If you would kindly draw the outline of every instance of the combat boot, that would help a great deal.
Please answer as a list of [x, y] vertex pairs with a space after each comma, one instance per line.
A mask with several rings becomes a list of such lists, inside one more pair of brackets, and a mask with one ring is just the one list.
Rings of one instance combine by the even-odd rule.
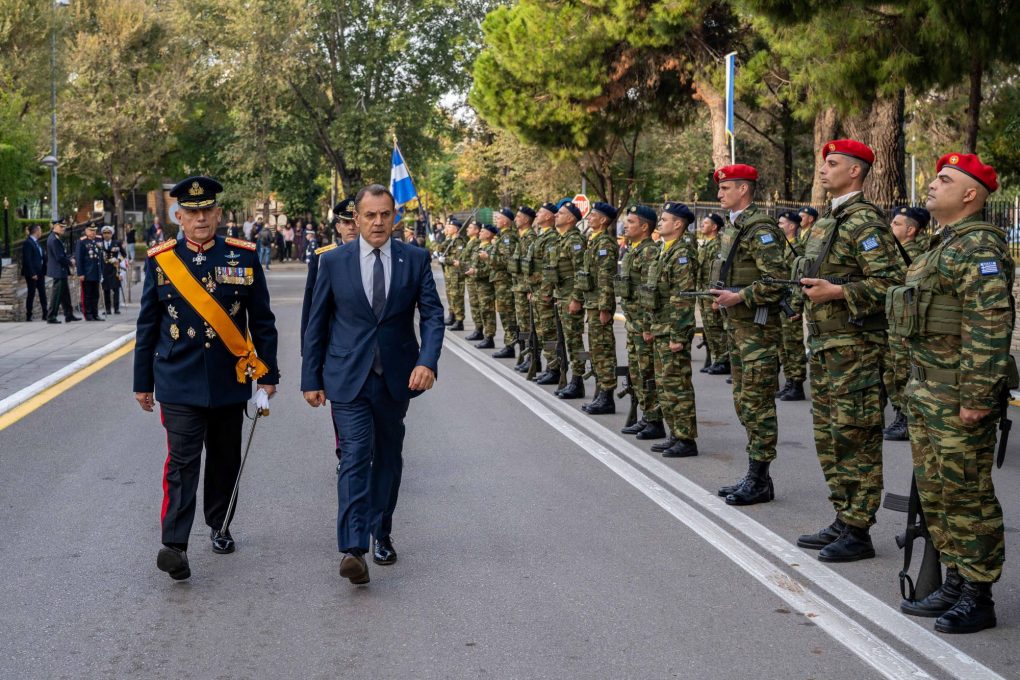
[[529, 356], [519, 363], [515, 364], [514, 369], [515, 371], [526, 374], [530, 370], [531, 360]]
[[901, 410], [897, 409], [895, 417], [893, 421], [883, 432], [883, 439], [889, 441], [909, 441], [908, 426], [906, 415]]
[[666, 440], [653, 445], [650, 448], [651, 451], [660, 453], [667, 450], [678, 442], [679, 438], [674, 434], [670, 433]]
[[615, 414], [615, 399], [612, 390], [602, 390], [599, 396], [587, 406], [586, 412], [592, 415]]
[[997, 625], [993, 600], [991, 594], [992, 583], [982, 582], [973, 582], [962, 579], [961, 595], [958, 601], [947, 611], [936, 620], [934, 628], [938, 632], [953, 634], [974, 633]]
[[463, 331], [464, 329], [463, 320], [457, 320], [450, 328], [451, 331]]
[[575, 375], [570, 381], [565, 388], [557, 393], [558, 398], [563, 399], [574, 399], [583, 398], [585, 395], [585, 389], [582, 377]]
[[478, 341], [483, 339], [484, 335], [482, 329], [476, 328], [473, 332], [463, 338], [468, 341]]
[[792, 382], [788, 380], [784, 385], [784, 386], [775, 392], [774, 397], [776, 399], [780, 399], [788, 392], [791, 387]]
[[837, 517], [833, 523], [826, 527], [812, 534], [800, 535], [797, 541], [797, 546], [802, 548], [814, 550], [820, 550], [837, 540], [842, 533], [846, 525], [842, 520]]
[[540, 385], [549, 385], [558, 384], [560, 380], [560, 369], [549, 369], [544, 373], [537, 377], [535, 382]]
[[447, 326], [451, 326], [455, 324], [456, 320], [454, 315], [451, 311], [445, 321], [445, 325]]
[[509, 345], [496, 352], [492, 353], [491, 357], [499, 359], [510, 358], [515, 358], [516, 354], [514, 347]]
[[633, 424], [621, 429], [621, 433], [631, 435], [635, 435], [642, 431], [648, 423], [643, 416]]
[[803, 381], [788, 381], [783, 394], [779, 397], [781, 401], [803, 401], [806, 399], [803, 386]]
[[709, 375], [731, 375], [731, 366], [729, 361], [721, 361], [712, 365], [707, 372]]
[[475, 344], [474, 346], [479, 349], [489, 349], [494, 348], [494, 341], [492, 336], [485, 336], [482, 341]]
[[727, 485], [719, 488], [717, 495], [724, 498], [738, 490], [743, 485], [750, 473], [750, 466], [749, 464], [748, 472], [740, 479], [735, 483], [731, 485]]
[[774, 488], [769, 472], [770, 462], [766, 461], [751, 460], [747, 475], [739, 487], [724, 498], [727, 504], [741, 506], [768, 502], [774, 499]]
[[636, 435], [637, 439], [644, 440], [662, 439], [666, 437], [666, 433], [664, 425], [660, 419], [656, 421], [648, 421], [644, 428]]
[[869, 532], [869, 528], [861, 528], [846, 524], [838, 538], [834, 541], [820, 550], [818, 557], [819, 561], [831, 563], [840, 562], [849, 562], [872, 558], [876, 555]]
[[946, 577], [941, 587], [931, 593], [921, 600], [902, 600], [900, 608], [903, 613], [914, 616], [925, 617], [938, 617], [952, 609], [961, 598], [963, 581], [956, 568], [947, 568]]
[[677, 443], [671, 447], [662, 452], [662, 456], [668, 458], [674, 458], [693, 457], [698, 455], [698, 449], [695, 441], [688, 439], [678, 439]]

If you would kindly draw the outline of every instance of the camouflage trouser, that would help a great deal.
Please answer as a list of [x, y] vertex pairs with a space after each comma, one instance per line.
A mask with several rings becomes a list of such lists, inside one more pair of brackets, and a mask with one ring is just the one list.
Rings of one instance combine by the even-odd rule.
[[529, 334], [531, 330], [528, 295], [527, 291], [513, 291], [513, 298], [514, 302], [516, 319], [522, 336]]
[[500, 323], [503, 329], [503, 343], [507, 346], [512, 345], [516, 339], [518, 323], [511, 280], [495, 281], [495, 308], [499, 315]]
[[495, 287], [491, 282], [480, 280], [476, 282], [476, 287], [478, 295], [478, 305], [482, 326], [483, 333], [486, 338], [495, 337], [496, 328]]
[[829, 498], [839, 518], [849, 525], [865, 528], [874, 524], [882, 489], [882, 438], [883, 416], [881, 402], [880, 354], [885, 350], [881, 345], [863, 342], [855, 345], [833, 347], [812, 353], [810, 371], [814, 436], [817, 455], [829, 489]]
[[728, 336], [725, 330], [724, 323], [719, 312], [711, 310], [712, 301], [705, 299], [699, 299], [704, 337], [707, 347], [708, 360], [712, 362], [728, 361], [730, 349]]
[[883, 363], [882, 379], [889, 400], [896, 409], [906, 413], [906, 400], [903, 395], [910, 376], [910, 369], [909, 350], [905, 340], [900, 336], [889, 334], [889, 352], [885, 355]]
[[471, 313], [472, 321], [476, 329], [482, 329], [482, 309], [479, 303], [479, 295], [477, 285], [477, 281], [472, 277], [466, 277], [466, 286]]
[[992, 467], [995, 454], [998, 414], [994, 411], [973, 426], [965, 426], [959, 416], [960, 405], [957, 387], [926, 381], [910, 381], [905, 396], [915, 476], [924, 514], [935, 546], [940, 551], [942, 564], [958, 568], [962, 577], [973, 582], [994, 582], [1000, 578], [1004, 559], [1004, 530], [1002, 509], [996, 497], [992, 479]]
[[552, 299], [545, 301], [540, 293], [533, 293], [532, 300], [539, 339], [543, 347], [543, 355], [549, 370], [559, 370], [559, 363], [554, 350], [544, 349], [545, 343], [551, 343], [557, 340], [555, 324], [555, 312]]
[[582, 377], [585, 372], [585, 361], [578, 355], [585, 352], [583, 341], [584, 327], [584, 317], [583, 310], [577, 314], [572, 314], [568, 312], [569, 299], [557, 299], [555, 308], [562, 327], [571, 372], [574, 377]]
[[633, 333], [627, 332], [627, 350], [631, 385], [638, 398], [644, 420], [653, 422], [662, 420], [662, 414], [659, 404], [655, 381], [653, 344], [645, 341], [640, 333]]
[[775, 396], [778, 385], [778, 348], [781, 342], [781, 329], [779, 324], [758, 325], [750, 321], [739, 321], [727, 319], [726, 324], [731, 346], [730, 358], [732, 370], [733, 400], [738, 418], [745, 429], [748, 440], [746, 450], [750, 459], [761, 461], [775, 460], [778, 437]]
[[616, 371], [616, 345], [613, 319], [603, 325], [600, 320], [600, 313], [598, 309], [587, 309], [588, 346], [598, 389], [603, 390], [615, 390], [617, 386]]
[[677, 352], [671, 351], [669, 345], [669, 335], [654, 337], [654, 371], [659, 403], [664, 421], [674, 436], [683, 439], [697, 439], [697, 425], [694, 388], [692, 383], [691, 348], [693, 336], [684, 341], [684, 348]]
[[780, 361], [784, 377], [789, 381], [802, 382], [806, 380], [806, 368], [807, 362], [804, 339], [804, 327], [802, 317], [795, 320], [788, 319], [784, 313], [781, 318], [782, 342], [780, 348]]
[[444, 273], [446, 292], [450, 310], [457, 321], [463, 321], [465, 317], [464, 284], [464, 278], [460, 273], [455, 273], [455, 268], [450, 265]]

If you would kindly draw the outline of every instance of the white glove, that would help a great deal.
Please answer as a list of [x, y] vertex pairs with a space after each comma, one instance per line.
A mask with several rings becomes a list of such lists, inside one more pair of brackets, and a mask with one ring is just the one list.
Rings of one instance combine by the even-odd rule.
[[438, 258], [437, 259], [440, 264], [445, 264], [445, 256], [438, 256]]
[[269, 396], [264, 389], [260, 388], [256, 392], [254, 399], [255, 405], [257, 409], [263, 412], [263, 415], [269, 415]]

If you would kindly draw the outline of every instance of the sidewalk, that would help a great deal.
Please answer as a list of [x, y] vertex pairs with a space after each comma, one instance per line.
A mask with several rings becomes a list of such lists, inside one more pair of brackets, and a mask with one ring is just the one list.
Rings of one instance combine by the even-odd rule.
[[[111, 314], [106, 322], [87, 322], [83, 321], [54, 325], [41, 321], [0, 323], [0, 401], [9, 396], [135, 330], [135, 322], [138, 312], [138, 303], [122, 303], [120, 315]], [[57, 319], [64, 319], [61, 313]]]

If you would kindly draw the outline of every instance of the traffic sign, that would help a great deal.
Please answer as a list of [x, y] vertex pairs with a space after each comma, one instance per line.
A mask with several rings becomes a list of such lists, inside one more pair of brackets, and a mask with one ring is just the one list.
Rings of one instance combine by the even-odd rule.
[[585, 218], [589, 213], [591, 209], [591, 205], [586, 195], [582, 194], [578, 194], [573, 198], [573, 202], [582, 214], [582, 218]]

